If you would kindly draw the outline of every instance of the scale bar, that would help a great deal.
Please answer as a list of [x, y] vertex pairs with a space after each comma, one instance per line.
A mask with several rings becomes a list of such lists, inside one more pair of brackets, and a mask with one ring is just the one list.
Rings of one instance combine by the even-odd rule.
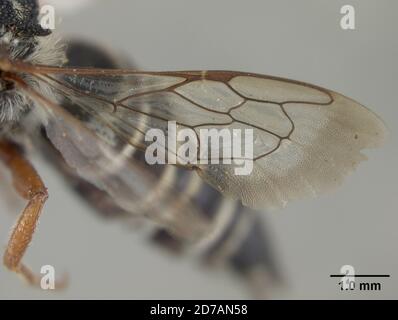
[[338, 278], [345, 277], [355, 277], [353, 278], [360, 277], [371, 277], [386, 278], [390, 277], [390, 275], [386, 275], [380, 274], [379, 275], [373, 274], [363, 274], [353, 275], [337, 274], [333, 274], [329, 276], [332, 277], [340, 277]]

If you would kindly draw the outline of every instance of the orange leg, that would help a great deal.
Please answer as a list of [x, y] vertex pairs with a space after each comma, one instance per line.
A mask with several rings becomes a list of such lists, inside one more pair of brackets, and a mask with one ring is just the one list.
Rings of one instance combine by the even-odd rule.
[[35, 274], [21, 262], [24, 254], [32, 238], [39, 217], [43, 207], [48, 197], [48, 193], [46, 188], [40, 177], [34, 168], [27, 159], [25, 159], [20, 150], [16, 145], [5, 141], [0, 141], [0, 158], [10, 170], [12, 174], [13, 182], [14, 186], [19, 194], [29, 202], [20, 216], [9, 240], [8, 245], [3, 258], [3, 262], [7, 268], [19, 274], [32, 285], [36, 285], [40, 284], [41, 277]]

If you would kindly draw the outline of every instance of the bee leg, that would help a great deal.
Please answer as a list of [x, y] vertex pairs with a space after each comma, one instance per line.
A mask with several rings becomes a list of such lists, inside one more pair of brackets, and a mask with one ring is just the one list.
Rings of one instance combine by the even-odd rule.
[[24, 254], [32, 238], [39, 217], [43, 207], [48, 197], [47, 189], [36, 171], [27, 159], [25, 159], [19, 147], [12, 143], [5, 141], [0, 141], [0, 158], [10, 170], [12, 174], [13, 184], [19, 195], [29, 201], [19, 218], [9, 240], [8, 245], [3, 258], [3, 262], [7, 268], [22, 276], [29, 284], [36, 285], [40, 284], [41, 277], [35, 274], [21, 262]]

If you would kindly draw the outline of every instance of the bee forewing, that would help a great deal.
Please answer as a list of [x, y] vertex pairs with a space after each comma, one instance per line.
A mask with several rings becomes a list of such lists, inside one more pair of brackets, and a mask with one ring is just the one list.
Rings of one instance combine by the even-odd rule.
[[[380, 145], [385, 135], [384, 123], [369, 110], [356, 102], [339, 94], [312, 85], [285, 79], [235, 72], [176, 72], [152, 73], [108, 70], [43, 68], [37, 76], [57, 91], [72, 100], [75, 106], [71, 113], [89, 119], [85, 124], [105, 145], [111, 145], [118, 141], [130, 146], [144, 149], [147, 145], [144, 139], [146, 130], [156, 127], [167, 133], [167, 121], [176, 121], [180, 128], [190, 128], [197, 132], [202, 128], [253, 129], [253, 171], [247, 175], [235, 175], [236, 164], [199, 164], [195, 166], [200, 176], [224, 194], [240, 199], [247, 206], [264, 208], [281, 207], [291, 200], [309, 196], [314, 196], [338, 185], [346, 174], [353, 170], [365, 157], [360, 150]], [[223, 156], [220, 143], [220, 163]], [[243, 140], [241, 148], [245, 147]]]

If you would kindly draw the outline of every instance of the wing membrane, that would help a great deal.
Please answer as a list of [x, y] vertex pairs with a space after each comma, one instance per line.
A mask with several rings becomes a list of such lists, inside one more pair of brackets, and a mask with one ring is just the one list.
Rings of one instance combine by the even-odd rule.
[[385, 129], [383, 122], [367, 108], [340, 94], [307, 84], [290, 80], [246, 73], [218, 71], [206, 72], [140, 72], [121, 70], [67, 69], [47, 67], [37, 67], [30, 70], [25, 66], [26, 71], [61, 95], [66, 96], [74, 102], [75, 109], [70, 111], [73, 115], [84, 114], [91, 118], [86, 123], [104, 143], [113, 144], [117, 139], [144, 150], [147, 146], [143, 139], [146, 131], [151, 128], [167, 129], [167, 121], [174, 121], [182, 128], [193, 128], [197, 133], [199, 128], [252, 128], [254, 133], [254, 167], [251, 175], [239, 176], [234, 174], [235, 164], [198, 164], [194, 166], [200, 176], [224, 194], [241, 199], [244, 204], [253, 207], [280, 207], [293, 199], [316, 195], [340, 184], [344, 176], [355, 168], [360, 161], [366, 159], [361, 150], [366, 148], [379, 146], [384, 139]]

